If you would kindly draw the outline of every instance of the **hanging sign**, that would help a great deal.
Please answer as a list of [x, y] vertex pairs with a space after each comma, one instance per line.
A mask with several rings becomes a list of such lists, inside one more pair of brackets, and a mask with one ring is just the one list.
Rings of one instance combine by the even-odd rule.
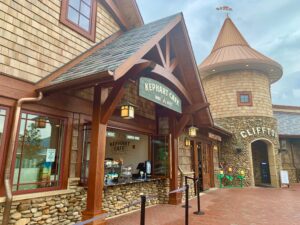
[[153, 79], [144, 77], [140, 77], [139, 88], [139, 96], [143, 97], [147, 99], [177, 112], [182, 113], [182, 105], [181, 100], [173, 91], [163, 84]]
[[46, 156], [46, 162], [54, 162], [55, 160], [56, 149], [47, 149]]

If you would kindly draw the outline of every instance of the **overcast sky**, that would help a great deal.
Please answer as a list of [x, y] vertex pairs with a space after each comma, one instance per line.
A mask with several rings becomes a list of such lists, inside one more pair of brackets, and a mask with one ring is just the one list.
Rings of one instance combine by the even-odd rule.
[[198, 64], [204, 60], [211, 50], [223, 23], [226, 15], [216, 10], [216, 7], [226, 5], [234, 8], [230, 15], [235, 24], [248, 42], [250, 46], [281, 64], [283, 68], [283, 77], [272, 86], [272, 97], [273, 104], [292, 105], [300, 106], [300, 0], [137, 0], [142, 15], [146, 23], [183, 11], [184, 16], [192, 43], [195, 56]]

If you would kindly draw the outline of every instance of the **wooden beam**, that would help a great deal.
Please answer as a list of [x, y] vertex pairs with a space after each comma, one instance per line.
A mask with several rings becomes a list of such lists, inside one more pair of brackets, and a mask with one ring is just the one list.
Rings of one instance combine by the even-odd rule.
[[191, 115], [187, 114], [184, 114], [180, 119], [176, 126], [174, 133], [175, 137], [178, 138], [181, 134], [187, 124], [191, 118]]
[[171, 73], [174, 71], [178, 64], [178, 62], [177, 58], [176, 58], [172, 59], [172, 61], [170, 67], [168, 69], [170, 72]]
[[34, 90], [34, 84], [17, 78], [14, 78], [0, 72], [0, 96], [3, 97], [14, 99], [19, 99], [25, 97], [32, 97], [36, 96], [36, 92]]
[[165, 66], [166, 68], [166, 61], [162, 51], [161, 47], [159, 43], [157, 43], [156, 46], [157, 49], [161, 60], [164, 68]]
[[144, 44], [142, 48], [141, 48], [126, 60], [114, 71], [114, 75], [115, 79], [116, 80], [125, 75], [132, 66], [137, 62], [144, 57], [146, 53], [152, 49], [164, 36], [168, 33], [178, 24], [179, 24], [182, 19], [182, 15], [178, 15], [171, 21], [160, 31], [149, 40], [149, 41]]
[[165, 57], [166, 59], [166, 67], [170, 67], [171, 47], [170, 40], [170, 36], [168, 33], [166, 36], [166, 55], [165, 53], [166, 57]]
[[130, 24], [128, 24], [127, 20], [122, 13], [118, 7], [113, 0], [105, 0], [103, 1], [102, 1], [104, 6], [105, 6], [108, 11], [112, 14], [114, 18], [123, 30], [125, 29], [127, 30], [131, 28]]
[[209, 103], [199, 103], [191, 105], [185, 107], [184, 111], [183, 109], [183, 114], [192, 114], [199, 111], [207, 108], [208, 106], [209, 108]]
[[[178, 188], [178, 137], [176, 137], [176, 119], [173, 115], [170, 119], [170, 131], [171, 135], [170, 135], [169, 154], [171, 157], [171, 161], [170, 168], [171, 172], [170, 183], [170, 191], [174, 190]], [[181, 203], [182, 196], [181, 193], [174, 193], [169, 195], [169, 204], [171, 204], [176, 205]]]
[[114, 80], [113, 76], [107, 71], [97, 73], [89, 76], [62, 82], [56, 84], [52, 84], [44, 87], [38, 88], [35, 90], [40, 91], [49, 94], [54, 92], [63, 91], [67, 89], [82, 89], [92, 87], [96, 85], [94, 84], [101, 84], [102, 87], [104, 84], [113, 82]]
[[136, 65], [128, 71], [128, 72], [125, 77], [124, 77], [117, 81], [113, 88], [113, 89], [110, 94], [109, 94], [102, 107], [101, 116], [101, 123], [106, 124], [113, 113], [118, 103], [119, 103], [125, 92], [124, 84], [127, 80], [131, 79], [135, 79], [138, 76], [146, 69], [148, 69], [148, 68], [152, 70], [152, 66], [153, 62], [147, 61]]
[[175, 76], [175, 75], [171, 73], [163, 67], [157, 64], [153, 70], [151, 71], [154, 73], [164, 78], [170, 82], [185, 98], [189, 104], [192, 104], [192, 98], [190, 95], [190, 94], [182, 84]]
[[109, 119], [112, 115], [118, 103], [119, 103], [125, 92], [125, 90], [124, 85], [126, 80], [124, 79], [120, 79], [122, 80], [119, 80], [113, 88], [113, 89], [110, 94], [109, 94], [102, 107], [101, 114], [101, 123], [106, 124], [108, 124], [107, 123]]
[[[94, 89], [93, 111], [92, 122], [91, 145], [90, 153], [89, 170], [88, 188], [87, 195], [87, 201], [86, 210], [82, 212], [82, 220], [89, 219], [103, 213], [102, 208], [102, 192], [104, 184], [104, 165], [106, 142], [106, 133], [107, 125], [101, 123], [101, 87], [97, 85]], [[99, 224], [105, 224], [104, 220], [100, 221], [99, 220]]]

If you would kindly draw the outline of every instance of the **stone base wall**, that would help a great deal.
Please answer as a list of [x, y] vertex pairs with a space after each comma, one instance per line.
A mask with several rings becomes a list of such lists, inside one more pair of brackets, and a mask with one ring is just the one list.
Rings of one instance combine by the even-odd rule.
[[165, 179], [158, 180], [147, 182], [131, 184], [127, 184], [118, 186], [114, 186], [108, 187], [104, 189], [104, 193], [103, 210], [108, 211], [110, 216], [113, 216], [121, 214], [140, 209], [140, 203], [133, 204], [134, 202], [138, 202], [140, 199], [140, 195], [143, 194], [151, 197], [147, 199], [146, 206], [158, 204], [167, 204], [169, 200], [168, 196], [169, 188], [169, 180]]
[[[29, 224], [27, 225], [44, 224], [57, 224], [61, 225], [68, 224], [73, 224], [81, 220], [81, 212], [85, 207], [86, 200], [85, 196], [86, 194], [85, 190], [81, 187], [77, 187], [73, 193], [46, 197], [41, 197], [32, 199], [16, 201], [12, 202], [11, 212], [11, 216], [9, 224], [22, 225]], [[0, 224], [2, 219], [4, 208], [4, 202], [0, 206], [1, 217]]]
[[286, 141], [286, 149], [281, 152], [282, 169], [288, 171], [289, 179], [290, 183], [295, 183], [300, 182], [300, 174], [298, 170], [300, 169], [300, 139], [295, 139], [289, 140], [291, 139], [285, 139]]
[[[183, 187], [185, 184], [184, 176], [194, 177], [194, 173], [192, 172], [185, 174], [182, 175], [181, 173], [178, 177], [178, 187]], [[190, 179], [188, 179], [189, 191], [189, 199], [190, 199], [196, 196], [195, 192], [195, 188], [194, 181]], [[182, 202], [186, 201], [185, 200], [185, 192], [183, 192], [182, 195]]]
[[[279, 146], [279, 142], [277, 134], [277, 122], [275, 118], [269, 117], [227, 117], [229, 118], [215, 119], [216, 124], [217, 124], [233, 133], [232, 137], [223, 140], [221, 148], [221, 152], [219, 161], [223, 163], [226, 166], [231, 166], [237, 169], [242, 169], [246, 172], [245, 177], [245, 186], [254, 186], [252, 154], [251, 147], [251, 143], [257, 140], [261, 140], [267, 143], [269, 147], [269, 160], [272, 185], [278, 187], [279, 185], [279, 172], [281, 168], [281, 160], [280, 156], [278, 152]], [[252, 131], [252, 128], [256, 129], [257, 127], [264, 128], [269, 128], [275, 131], [274, 137], [271, 132], [265, 131], [263, 134], [262, 130], [259, 134]], [[235, 179], [233, 183], [235, 185], [239, 185], [239, 180]], [[241, 133], [242, 131], [246, 132], [242, 137]]]
[[[9, 224], [22, 225], [52, 224], [67, 225], [74, 224], [81, 220], [81, 213], [86, 207], [86, 200], [87, 192], [85, 188], [76, 186], [70, 186], [68, 194], [59, 194], [52, 196], [42, 197], [43, 193], [40, 193], [40, 197], [22, 200], [13, 200], [11, 211], [11, 216]], [[151, 196], [145, 205], [148, 206], [158, 204], [167, 204], [169, 199], [168, 197], [169, 187], [169, 180], [165, 179], [154, 180], [154, 181], [108, 187], [104, 189], [103, 193], [104, 197], [103, 204], [103, 209], [109, 213], [109, 216], [112, 216], [140, 209], [140, 203], [132, 204], [140, 199], [140, 194], [142, 193], [147, 196]], [[0, 223], [2, 223], [2, 218], [4, 210], [4, 202], [0, 204]], [[45, 196], [49, 194], [51, 192], [45, 192]], [[72, 185], [74, 185], [78, 182], [72, 182]]]

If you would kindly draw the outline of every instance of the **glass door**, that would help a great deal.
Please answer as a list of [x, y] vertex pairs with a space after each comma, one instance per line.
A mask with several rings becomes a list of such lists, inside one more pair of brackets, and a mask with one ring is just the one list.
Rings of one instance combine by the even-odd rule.
[[87, 185], [88, 174], [89, 170], [90, 151], [90, 146], [91, 142], [90, 141], [91, 131], [91, 127], [89, 124], [85, 124], [83, 127], [83, 136], [84, 134], [83, 143], [83, 153], [82, 157], [81, 176], [81, 182], [83, 185]]
[[165, 177], [169, 177], [170, 156], [169, 155], [169, 137], [165, 135], [161, 135], [159, 136], [153, 136], [151, 137], [151, 141], [152, 163], [152, 172], [153, 176]]

